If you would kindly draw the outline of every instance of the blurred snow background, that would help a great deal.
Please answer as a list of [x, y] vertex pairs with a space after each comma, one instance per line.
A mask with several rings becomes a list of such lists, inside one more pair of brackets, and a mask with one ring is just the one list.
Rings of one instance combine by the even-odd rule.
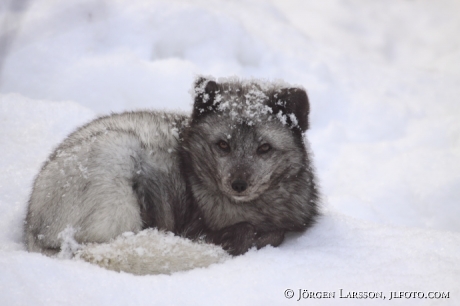
[[[2, 0], [0, 4], [0, 191], [0, 305], [78, 305], [187, 304], [258, 305], [294, 303], [283, 296], [284, 289], [379, 291], [391, 290], [452, 291], [448, 300], [391, 300], [384, 303], [403, 303], [456, 305], [460, 291], [460, 87], [460, 2], [453, 0], [374, 0], [269, 0], [192, 0], [129, 0]], [[190, 111], [192, 102], [188, 92], [196, 74], [282, 79], [306, 87], [311, 103], [311, 129], [308, 133], [322, 190], [324, 215], [316, 227], [302, 235], [292, 235], [280, 248], [255, 251], [213, 267], [165, 276], [138, 277], [111, 272], [79, 262], [53, 259], [25, 252], [21, 240], [23, 219], [32, 182], [50, 151], [73, 129], [98, 115], [116, 111], [149, 108]], [[316, 300], [320, 304], [355, 304], [355, 299]]]

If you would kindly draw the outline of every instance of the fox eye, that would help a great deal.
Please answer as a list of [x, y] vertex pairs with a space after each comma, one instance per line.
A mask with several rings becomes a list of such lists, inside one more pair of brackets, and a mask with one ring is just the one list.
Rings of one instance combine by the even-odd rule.
[[260, 154], [264, 154], [270, 151], [272, 148], [269, 144], [265, 143], [266, 144], [262, 144], [257, 150], [257, 153]]
[[226, 141], [220, 140], [217, 144], [220, 149], [226, 152], [229, 152], [230, 150], [230, 146]]

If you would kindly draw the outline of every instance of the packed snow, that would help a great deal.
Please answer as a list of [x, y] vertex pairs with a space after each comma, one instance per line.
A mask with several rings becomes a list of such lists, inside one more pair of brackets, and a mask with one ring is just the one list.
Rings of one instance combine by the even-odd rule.
[[[460, 35], [460, 2], [453, 0], [376, 1], [354, 0], [251, 0], [247, 1], [123, 0], [5, 0], [0, 3], [0, 187], [0, 305], [278, 305], [307, 304], [334, 305], [377, 304], [458, 305], [460, 301], [460, 137]], [[322, 195], [322, 217], [314, 227], [302, 234], [291, 234], [279, 248], [268, 247], [203, 268], [163, 275], [140, 276], [112, 271], [78, 260], [52, 258], [26, 251], [22, 242], [22, 228], [33, 179], [53, 148], [78, 126], [102, 114], [144, 108], [191, 111], [190, 87], [197, 74], [225, 77], [251, 77], [284, 81], [306, 88], [311, 104], [311, 122], [307, 137], [312, 149]], [[354, 292], [374, 292], [375, 299], [343, 298]], [[335, 293], [335, 298], [314, 299], [315, 292]]]

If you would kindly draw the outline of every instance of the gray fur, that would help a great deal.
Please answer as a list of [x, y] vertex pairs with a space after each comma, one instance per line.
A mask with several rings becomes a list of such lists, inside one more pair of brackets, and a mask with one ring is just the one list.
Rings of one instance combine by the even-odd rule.
[[137, 232], [143, 228], [141, 217], [141, 207], [133, 188], [134, 179], [141, 177], [156, 178], [157, 204], [162, 215], [156, 216], [158, 228], [174, 231], [174, 217], [167, 198], [176, 194], [180, 197], [185, 191], [185, 186], [178, 169], [178, 135], [186, 117], [179, 115], [160, 112], [137, 112], [102, 117], [84, 126], [73, 133], [56, 149], [42, 168], [35, 181], [29, 205], [26, 221], [26, 241], [29, 251], [56, 252], [60, 247], [59, 233], [69, 226], [77, 230], [75, 239], [79, 242], [106, 242], [126, 231]]
[[[313, 172], [304, 140], [304, 133], [308, 126], [308, 100], [304, 90], [277, 84], [251, 81], [225, 80], [219, 83], [205, 78], [198, 78], [193, 93], [195, 101], [192, 117], [163, 112], [131, 112], [102, 117], [82, 127], [70, 135], [51, 155], [36, 178], [29, 203], [25, 229], [27, 250], [51, 254], [59, 251], [61, 242], [59, 234], [69, 227], [76, 229], [75, 240], [80, 243], [107, 242], [127, 231], [138, 232], [145, 228], [154, 227], [194, 239], [202, 237], [209, 242], [221, 245], [233, 255], [242, 254], [254, 245], [259, 248], [269, 244], [276, 246], [282, 242], [285, 231], [302, 231], [313, 223], [317, 214], [317, 194]], [[235, 189], [235, 182], [244, 182], [242, 190]], [[269, 143], [270, 150], [262, 152], [260, 147]], [[223, 141], [230, 146], [224, 150], [218, 144]]]

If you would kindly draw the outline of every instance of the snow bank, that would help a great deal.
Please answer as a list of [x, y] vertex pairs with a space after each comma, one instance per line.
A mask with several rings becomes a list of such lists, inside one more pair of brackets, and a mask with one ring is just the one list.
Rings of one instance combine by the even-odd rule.
[[[335, 292], [335, 299], [300, 299], [301, 303], [324, 305], [385, 305], [456, 305], [460, 291], [458, 284], [458, 276], [460, 272], [460, 234], [404, 228], [378, 226], [334, 213], [327, 213], [311, 231], [303, 235], [292, 235], [278, 248], [267, 247], [258, 251], [252, 250], [246, 254], [206, 268], [176, 273], [172, 275], [142, 276], [114, 272], [81, 262], [53, 259], [37, 254], [31, 254], [21, 251], [0, 252], [0, 282], [3, 286], [0, 301], [2, 305], [53, 304], [79, 305], [83, 304], [106, 305], [130, 305], [135, 304], [178, 305], [216, 304], [223, 305], [291, 305], [299, 299], [299, 290]], [[449, 292], [450, 299], [390, 299], [393, 291], [440, 292]], [[364, 300], [340, 298], [340, 288], [346, 297], [346, 292], [365, 291], [382, 293], [382, 299]], [[287, 289], [294, 290], [294, 297], [288, 300], [284, 294]]]

